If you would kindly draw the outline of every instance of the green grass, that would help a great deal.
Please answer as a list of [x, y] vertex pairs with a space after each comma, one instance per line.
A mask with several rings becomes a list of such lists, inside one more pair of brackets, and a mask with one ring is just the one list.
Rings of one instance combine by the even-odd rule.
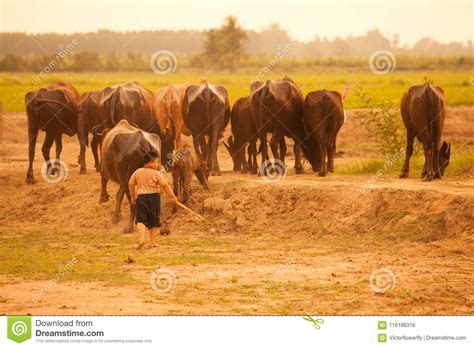
[[[151, 73], [141, 72], [106, 73], [50, 73], [36, 85], [32, 84], [33, 73], [0, 73], [0, 97], [5, 111], [24, 111], [24, 95], [29, 91], [60, 81], [66, 81], [72, 83], [81, 93], [91, 90], [100, 89], [114, 84], [132, 81], [137, 81], [143, 84], [152, 91], [172, 83], [196, 83], [203, 78], [207, 78], [210, 82], [222, 85], [227, 88], [232, 103], [240, 97], [248, 95], [250, 83], [259, 72], [259, 69], [247, 69], [235, 73], [208, 71], [181, 71], [162, 76]], [[469, 82], [473, 71], [434, 71], [430, 72], [420, 71], [397, 71], [384, 75], [376, 75], [369, 70], [353, 69], [320, 69], [310, 70], [307, 69], [289, 74], [302, 88], [305, 93], [313, 90], [324, 89], [332, 89], [342, 92], [346, 83], [350, 81], [359, 83], [366, 93], [376, 98], [384, 97], [397, 103], [405, 90], [412, 85], [423, 83], [425, 75], [435, 83], [444, 88], [448, 105], [474, 105], [474, 85]], [[362, 106], [361, 100], [350, 92], [345, 104], [345, 108], [354, 108]], [[269, 74], [265, 75], [263, 79], [279, 79], [287, 73], [279, 67], [275, 66]]]
[[[362, 160], [358, 162], [337, 166], [335, 169], [337, 174], [354, 175], [376, 175], [378, 171], [382, 170], [384, 175], [393, 176], [399, 174], [405, 157], [404, 152], [399, 160], [391, 165], [384, 169], [384, 166], [386, 162], [384, 159], [378, 159]], [[457, 149], [453, 144], [450, 163], [446, 170], [445, 175], [447, 177], [454, 177], [467, 174], [474, 169], [474, 146], [468, 146], [467, 149]], [[421, 152], [413, 155], [410, 161], [410, 177], [420, 177], [424, 162], [424, 156]]]

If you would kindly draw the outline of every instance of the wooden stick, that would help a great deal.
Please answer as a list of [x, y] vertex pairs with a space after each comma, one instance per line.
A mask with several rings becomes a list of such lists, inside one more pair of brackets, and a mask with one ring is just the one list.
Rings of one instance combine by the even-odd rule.
[[207, 221], [206, 219], [199, 214], [195, 212], [183, 204], [178, 201], [177, 204], [179, 206], [187, 211], [197, 217], [203, 221]]

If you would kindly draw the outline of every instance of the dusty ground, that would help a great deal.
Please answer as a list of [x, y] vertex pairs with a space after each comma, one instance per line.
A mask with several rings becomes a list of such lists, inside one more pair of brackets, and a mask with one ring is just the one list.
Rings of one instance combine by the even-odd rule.
[[[233, 173], [230, 159], [222, 145], [219, 156], [224, 176], [211, 178], [209, 192], [204, 192], [195, 184], [193, 208], [204, 215], [208, 222], [202, 222], [182, 211], [173, 217], [165, 200], [165, 215], [173, 232], [168, 236], [161, 236], [156, 250], [135, 251], [135, 236], [120, 233], [129, 214], [125, 203], [122, 208], [124, 217], [117, 226], [111, 223], [114, 199], [102, 205], [97, 204], [100, 186], [99, 175], [92, 170], [92, 155], [87, 151], [88, 174], [79, 176], [76, 161], [79, 147], [75, 138], [65, 139], [63, 157], [70, 171], [67, 180], [56, 184], [44, 182], [39, 172], [42, 162], [39, 144], [35, 164], [36, 186], [27, 186], [24, 182], [27, 162], [25, 114], [4, 114], [3, 144], [0, 153], [0, 314], [306, 314], [474, 314], [474, 287], [472, 283], [472, 271], [474, 267], [473, 222], [474, 184], [470, 167], [461, 175], [449, 175], [441, 181], [426, 183], [418, 180], [419, 172], [413, 170], [411, 179], [397, 180], [398, 164], [379, 180], [373, 181], [370, 175], [343, 175], [337, 173], [338, 169], [361, 158], [370, 158], [376, 155], [366, 134], [351, 117], [340, 133], [337, 149], [345, 154], [336, 160], [336, 174], [321, 179], [308, 171], [303, 175], [295, 175], [292, 168], [282, 181], [266, 181], [249, 174]], [[449, 108], [445, 134], [460, 149], [471, 146], [473, 141], [473, 107]], [[175, 276], [168, 292], [155, 291], [151, 283], [153, 271], [165, 267]], [[381, 294], [373, 291], [384, 287], [383, 279], [371, 286], [369, 276], [382, 267], [391, 271], [390, 288]], [[153, 283], [158, 290], [166, 288], [169, 282]], [[116, 186], [111, 184], [110, 193], [115, 192]]]

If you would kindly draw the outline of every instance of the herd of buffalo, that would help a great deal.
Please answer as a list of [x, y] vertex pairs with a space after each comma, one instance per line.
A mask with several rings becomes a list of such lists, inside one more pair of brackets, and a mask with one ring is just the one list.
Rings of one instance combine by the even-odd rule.
[[[284, 163], [287, 149], [284, 137], [294, 139], [295, 173], [303, 173], [301, 152], [311, 165], [312, 169], [321, 176], [334, 171], [334, 157], [336, 149], [336, 137], [345, 120], [342, 95], [335, 91], [321, 90], [310, 92], [305, 97], [297, 84], [286, 76], [280, 80], [256, 81], [250, 85], [249, 95], [238, 99], [232, 107], [225, 87], [212, 84], [205, 80], [193, 85], [172, 85], [159, 89], [155, 94], [136, 82], [116, 85], [97, 91], [87, 92], [81, 95], [71, 84], [61, 82], [26, 94], [25, 99], [28, 122], [29, 162], [26, 183], [34, 183], [33, 168], [36, 141], [39, 130], [43, 130], [46, 134], [42, 152], [50, 173], [55, 174], [55, 161], [50, 161], [50, 148], [56, 143], [56, 159], [59, 159], [62, 148], [62, 134], [77, 135], [80, 143], [79, 163], [81, 174], [86, 172], [85, 151], [92, 133], [90, 145], [94, 156], [96, 171], [100, 172], [102, 177], [101, 202], [108, 199], [106, 184], [109, 179], [121, 184], [121, 188], [117, 194], [117, 201], [121, 201], [124, 195], [130, 195], [126, 184], [132, 172], [140, 166], [143, 154], [151, 149], [160, 151], [162, 163], [167, 170], [184, 167], [178, 163], [184, 161], [185, 167], [196, 174], [202, 184], [207, 188], [207, 176], [221, 174], [217, 154], [218, 144], [230, 120], [232, 133], [224, 144], [232, 157], [234, 170], [268, 175], [269, 158], [266, 134], [271, 133], [270, 147], [275, 159]], [[411, 87], [403, 96], [401, 102], [401, 115], [407, 131], [406, 157], [400, 177], [408, 177], [410, 160], [415, 136], [424, 146], [425, 162], [422, 176], [425, 180], [440, 179], [449, 163], [450, 144], [441, 141], [441, 137], [445, 115], [444, 91], [433, 84], [426, 84]], [[195, 162], [186, 149], [182, 149], [181, 134], [192, 137], [196, 158]], [[257, 166], [257, 156], [261, 153], [261, 165]]]

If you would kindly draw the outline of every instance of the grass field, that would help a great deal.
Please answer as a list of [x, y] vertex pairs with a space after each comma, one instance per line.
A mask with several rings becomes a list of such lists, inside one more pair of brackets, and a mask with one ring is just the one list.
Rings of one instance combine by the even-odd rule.
[[[143, 84], [152, 91], [172, 83], [196, 83], [204, 77], [213, 83], [225, 86], [229, 93], [232, 104], [237, 98], [247, 95], [250, 83], [260, 71], [247, 70], [234, 73], [208, 71], [210, 72], [177, 72], [162, 76], [151, 73], [138, 72], [120, 73], [50, 73], [37, 84], [33, 84], [33, 74], [25, 73], [6, 73], [0, 74], [0, 99], [3, 103], [3, 111], [24, 111], [24, 95], [29, 91], [60, 81], [66, 81], [71, 83], [81, 92], [103, 88], [114, 84], [132, 81], [137, 81]], [[474, 105], [474, 72], [468, 70], [463, 72], [457, 71], [396, 71], [383, 75], [375, 74], [368, 70], [333, 69], [310, 70], [289, 74], [302, 88], [305, 93], [319, 89], [332, 89], [342, 92], [347, 82], [358, 83], [367, 94], [375, 98], [385, 97], [397, 104], [404, 91], [412, 85], [423, 83], [426, 77], [440, 86], [445, 90], [447, 104], [452, 106], [459, 105]], [[362, 107], [362, 100], [350, 92], [344, 106], [348, 109]], [[282, 78], [287, 73], [275, 66], [270, 73], [263, 76], [261, 80]]]

